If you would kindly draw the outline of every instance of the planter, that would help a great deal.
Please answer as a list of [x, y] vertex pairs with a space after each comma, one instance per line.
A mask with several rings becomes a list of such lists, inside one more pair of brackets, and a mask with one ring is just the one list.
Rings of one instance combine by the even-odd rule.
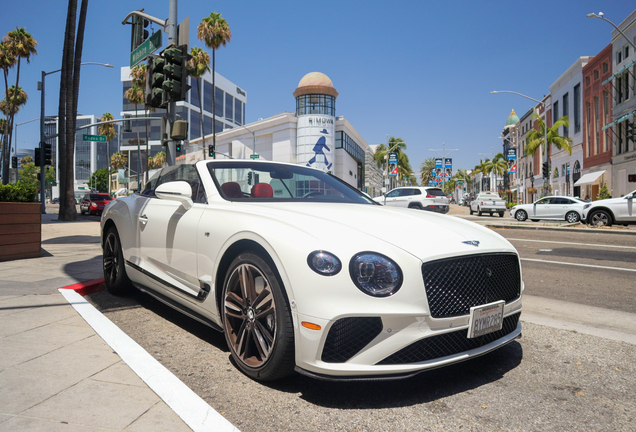
[[22, 203], [0, 202], [0, 262], [41, 256], [41, 203]]

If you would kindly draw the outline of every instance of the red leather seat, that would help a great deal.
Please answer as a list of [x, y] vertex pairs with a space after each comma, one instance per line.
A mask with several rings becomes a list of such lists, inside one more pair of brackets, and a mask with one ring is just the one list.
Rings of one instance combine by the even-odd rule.
[[220, 185], [224, 196], [229, 199], [246, 198], [242, 191], [238, 183], [234, 182], [227, 182]]
[[252, 198], [273, 198], [273, 190], [270, 184], [266, 183], [257, 183], [252, 189], [251, 194]]

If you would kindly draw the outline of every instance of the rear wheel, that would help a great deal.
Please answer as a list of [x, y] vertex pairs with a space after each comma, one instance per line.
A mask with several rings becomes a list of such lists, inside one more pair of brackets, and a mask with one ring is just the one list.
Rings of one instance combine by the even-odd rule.
[[473, 213], [472, 207], [469, 207], [470, 216], [471, 215], [473, 215], [474, 211]]
[[523, 210], [518, 210], [515, 214], [515, 218], [519, 221], [525, 221], [528, 217], [527, 213]]
[[580, 221], [580, 217], [578, 213], [574, 211], [573, 211], [566, 213], [565, 220], [569, 223], [575, 223]]
[[103, 269], [106, 287], [110, 293], [117, 295], [122, 295], [128, 292], [131, 288], [132, 284], [126, 273], [122, 249], [118, 233], [115, 227], [111, 227], [107, 233], [103, 249]]
[[611, 216], [607, 211], [603, 210], [595, 210], [592, 214], [588, 216], [589, 222], [592, 226], [598, 227], [607, 226], [612, 226], [612, 220]]
[[500, 217], [504, 217], [505, 212], [500, 212], [498, 213]]
[[482, 212], [479, 206], [478, 208], [478, 216], [482, 216]]
[[251, 378], [263, 381], [269, 381], [283, 378], [292, 372], [295, 364], [293, 327], [289, 304], [282, 290], [282, 285], [268, 263], [259, 256], [250, 252], [244, 252], [233, 261], [226, 275], [222, 295], [222, 315], [225, 336], [233, 358], [238, 367]]
[[409, 207], [410, 208], [421, 210], [423, 210], [423, 209], [422, 205], [418, 203], [419, 204], [414, 204]]

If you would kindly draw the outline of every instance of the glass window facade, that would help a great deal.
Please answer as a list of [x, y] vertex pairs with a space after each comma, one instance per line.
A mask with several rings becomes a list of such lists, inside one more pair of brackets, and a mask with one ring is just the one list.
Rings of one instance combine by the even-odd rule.
[[188, 93], [190, 94], [190, 103], [199, 109], [200, 105], [200, 101], [199, 90], [201, 85], [201, 81], [203, 81], [199, 78], [200, 79], [191, 78], [191, 88]]
[[[91, 142], [83, 141], [83, 136], [89, 129], [84, 129], [76, 132], [75, 141], [76, 139], [75, 166], [75, 176], [77, 180], [89, 181], [91, 173]], [[87, 125], [91, 123], [91, 119], [77, 119], [76, 127], [78, 127]]]
[[225, 98], [225, 119], [231, 122], [234, 120], [234, 97], [231, 95], [226, 93]]
[[209, 112], [213, 112], [213, 102], [212, 85], [209, 81], [204, 81], [204, 110]]
[[[217, 87], [215, 90], [215, 115], [220, 118], [224, 117], [224, 91], [220, 89]], [[212, 112], [212, 110], [209, 111]]]
[[[565, 93], [563, 96], [563, 108], [562, 106], [563, 112], [563, 116], [569, 116], [569, 93]], [[569, 137], [569, 127], [565, 126], [563, 126], [563, 136], [565, 137]]]
[[574, 88], [574, 125], [575, 133], [580, 132], [581, 128], [581, 115], [580, 110], [581, 106], [581, 87], [578, 83]]
[[243, 106], [242, 108], [243, 103], [239, 99], [235, 99], [235, 104], [234, 115], [235, 113], [234, 120], [235, 124], [239, 125], [243, 125], [243, 120], [242, 116], [243, 112]]
[[200, 127], [201, 129], [200, 113], [195, 110], [191, 110], [190, 115], [190, 134], [189, 138], [192, 140], [201, 137], [201, 132]]
[[335, 99], [333, 96], [312, 94], [313, 95], [301, 95], [296, 100], [296, 115], [317, 114], [324, 114], [326, 115], [335, 116]]

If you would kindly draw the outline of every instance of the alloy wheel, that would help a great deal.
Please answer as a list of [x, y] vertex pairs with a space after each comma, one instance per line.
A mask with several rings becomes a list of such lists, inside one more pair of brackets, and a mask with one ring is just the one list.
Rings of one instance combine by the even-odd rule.
[[104, 245], [103, 258], [103, 264], [104, 274], [107, 284], [112, 287], [116, 282], [120, 266], [119, 243], [117, 236], [114, 232], [110, 232], [108, 235]]

